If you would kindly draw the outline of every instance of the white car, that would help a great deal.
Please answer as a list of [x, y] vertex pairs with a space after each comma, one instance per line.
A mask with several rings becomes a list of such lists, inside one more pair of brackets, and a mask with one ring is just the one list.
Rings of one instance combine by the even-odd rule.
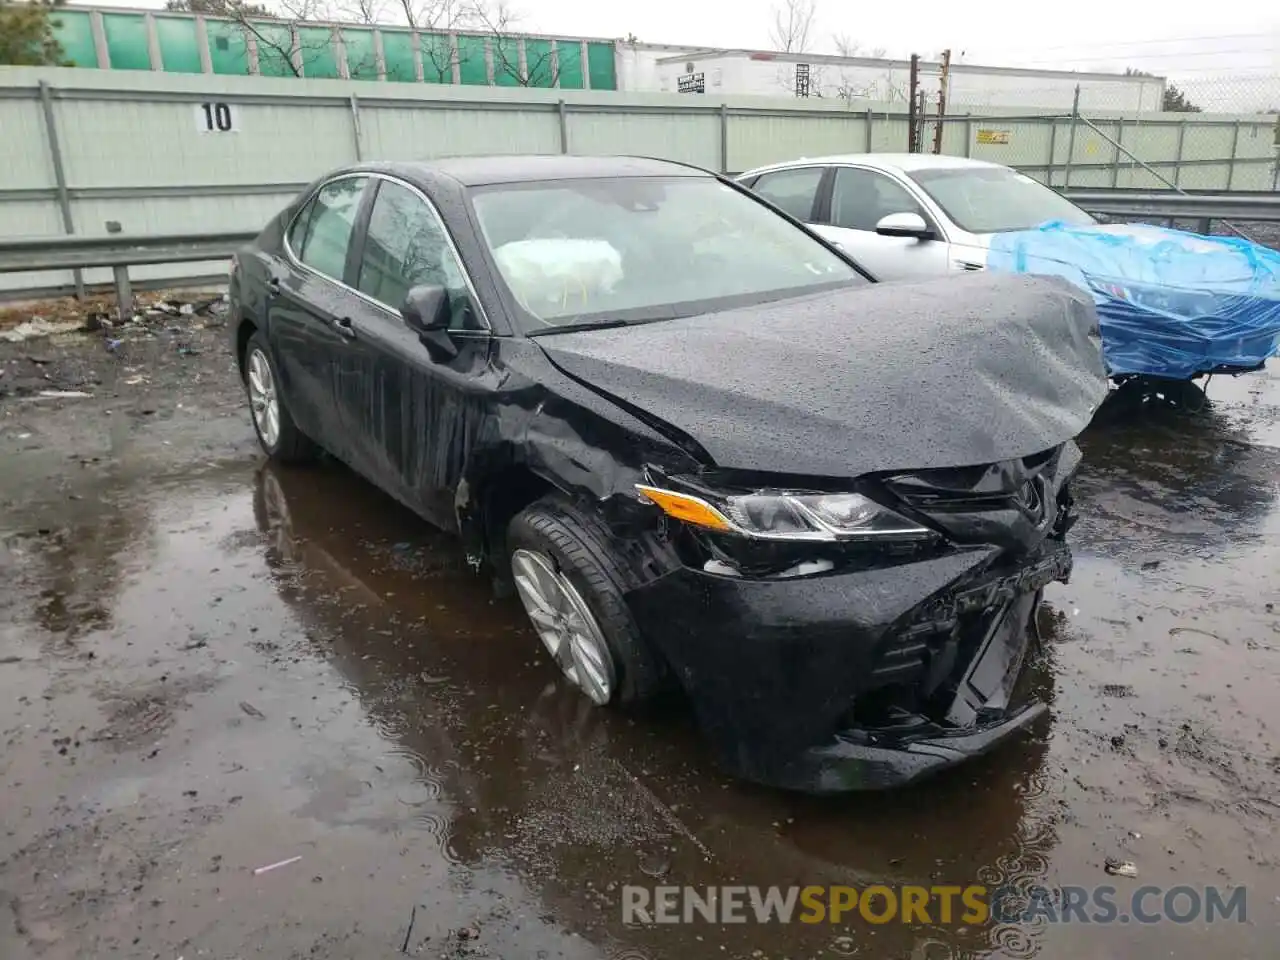
[[800, 160], [754, 169], [736, 179], [833, 242], [880, 280], [919, 278], [985, 268], [992, 235], [996, 233], [1033, 228], [1053, 219], [1075, 225], [1095, 224], [1094, 218], [1046, 186], [1006, 166], [978, 160], [927, 154], [855, 154]]

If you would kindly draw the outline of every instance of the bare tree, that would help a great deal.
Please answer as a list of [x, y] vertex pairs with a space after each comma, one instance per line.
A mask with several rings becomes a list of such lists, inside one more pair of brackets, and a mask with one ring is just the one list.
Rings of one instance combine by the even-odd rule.
[[771, 42], [776, 49], [786, 52], [807, 52], [810, 46], [816, 18], [816, 0], [778, 0], [772, 9], [772, 22], [769, 33]]
[[481, 3], [476, 6], [477, 15], [489, 39], [495, 77], [506, 76], [522, 87], [554, 86], [556, 81], [555, 71], [556, 65], [549, 45], [534, 57], [529, 56], [527, 43], [524, 57], [520, 57], [520, 40], [514, 29], [521, 16], [512, 10], [507, 0], [496, 0], [491, 6]]
[[474, 45], [458, 46], [450, 35], [462, 30], [476, 30], [481, 28], [478, 3], [474, 0], [398, 0], [404, 20], [413, 29], [420, 31], [420, 48], [425, 80], [432, 82], [443, 83], [452, 82], [455, 68], [459, 70], [473, 55]]
[[386, 0], [339, 0], [334, 12], [338, 15], [336, 19], [348, 20], [363, 24], [373, 25], [385, 21], [386, 17]]
[[422, 30], [437, 30], [441, 31], [478, 26], [478, 3], [474, 0], [398, 0], [405, 22], [412, 28]]
[[841, 33], [832, 35], [832, 42], [839, 56], [851, 58], [861, 57], [875, 59], [881, 59], [885, 57], [888, 48], [883, 46], [869, 47], [865, 48], [860, 41], [854, 40], [849, 34]]
[[275, 15], [264, 6], [239, 0], [166, 0], [165, 9], [171, 11], [187, 12], [226, 17], [232, 16], [237, 12], [242, 12], [250, 16], [269, 18]]
[[[336, 19], [335, 11], [320, 0], [274, 0], [272, 8], [239, 0], [170, 0], [167, 9], [209, 13], [230, 20], [247, 41], [251, 38], [256, 50], [259, 73], [304, 76], [310, 67], [332, 52], [332, 33], [329, 21]], [[377, 66], [370, 54], [354, 62], [347, 58], [352, 75], [373, 73]], [[210, 30], [217, 30], [216, 21], [210, 21]], [[367, 4], [376, 0], [358, 0]]]
[[[167, 8], [207, 13], [232, 20], [247, 39], [252, 37], [261, 72], [305, 75], [308, 66], [330, 51], [333, 30], [341, 34], [343, 22], [365, 25], [399, 21], [418, 32], [424, 80], [448, 84], [469, 59], [481, 57], [486, 47], [491, 52], [494, 78], [504, 77], [522, 86], [554, 86], [557, 67], [549, 44], [526, 45], [521, 56], [521, 36], [514, 31], [520, 18], [506, 0], [266, 0], [269, 6], [250, 0], [167, 0]], [[372, 52], [354, 60], [351, 44], [347, 46], [348, 70], [352, 77], [373, 75], [376, 66]], [[458, 32], [474, 38], [473, 42], [455, 43]]]

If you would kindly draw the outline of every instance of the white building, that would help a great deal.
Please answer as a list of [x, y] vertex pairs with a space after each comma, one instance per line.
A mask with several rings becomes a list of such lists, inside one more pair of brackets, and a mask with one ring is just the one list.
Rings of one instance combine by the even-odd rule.
[[[844, 98], [855, 106], [860, 103], [906, 103], [911, 63], [905, 60], [859, 58], [737, 49], [731, 50], [620, 42], [616, 46], [618, 85], [620, 90], [702, 93], [709, 95]], [[948, 113], [971, 112], [987, 108], [1048, 109], [1070, 111], [1077, 84], [1080, 88], [1080, 108], [1090, 111], [1160, 111], [1166, 79], [1158, 77], [997, 67], [952, 63], [948, 88]], [[921, 60], [919, 83], [931, 111], [936, 109], [941, 63]]]

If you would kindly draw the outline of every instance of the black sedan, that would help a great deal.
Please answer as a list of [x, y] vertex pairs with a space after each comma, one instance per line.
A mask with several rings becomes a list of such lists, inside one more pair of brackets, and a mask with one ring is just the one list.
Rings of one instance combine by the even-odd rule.
[[1071, 569], [1064, 536], [1073, 519], [1068, 482], [1080, 459], [1074, 441], [1107, 390], [1091, 302], [1058, 280], [977, 275], [913, 285], [876, 284], [842, 253], [763, 200], [713, 174], [675, 163], [631, 158], [507, 157], [351, 166], [318, 180], [236, 257], [231, 280], [233, 344], [263, 448], [287, 463], [327, 451], [433, 523], [457, 531], [469, 561], [515, 591], [562, 675], [598, 704], [631, 704], [682, 687], [723, 764], [742, 777], [815, 792], [901, 784], [988, 750], [1043, 713], [1018, 684], [1034, 644], [1034, 614], [1044, 586]]

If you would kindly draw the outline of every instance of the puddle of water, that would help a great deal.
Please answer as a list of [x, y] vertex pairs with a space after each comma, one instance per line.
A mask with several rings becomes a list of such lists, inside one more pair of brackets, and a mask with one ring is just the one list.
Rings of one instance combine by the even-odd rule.
[[[562, 686], [515, 602], [499, 600], [464, 568], [457, 548], [341, 468], [258, 472], [239, 465], [174, 482], [110, 491], [79, 517], [58, 517], [58, 534], [10, 535], [23, 589], [4, 594], [5, 611], [28, 626], [15, 642], [42, 662], [0, 667], [4, 727], [22, 748], [4, 759], [12, 809], [28, 809], [11, 843], [24, 867], [84, 860], [98, 828], [113, 830], [135, 853], [60, 884], [48, 901], [65, 915], [27, 915], [70, 945], [128, 943], [137, 928], [181, 952], [184, 941], [227, 952], [260, 943], [345, 956], [400, 943], [416, 903], [413, 950], [472, 956], [456, 934], [476, 923], [489, 956], [742, 957], [1109, 957], [1263, 953], [1273, 918], [1277, 698], [1280, 633], [1262, 598], [1276, 597], [1279, 453], [1258, 441], [1261, 402], [1243, 377], [1234, 400], [1196, 419], [1148, 415], [1088, 432], [1074, 582], [1050, 591], [1049, 652], [1036, 680], [1053, 713], [1028, 739], [934, 781], [896, 794], [812, 800], [729, 782], [709, 765], [687, 713], [677, 702], [635, 717], [597, 711]], [[624, 927], [620, 918], [622, 884], [973, 884], [1039, 884], [1249, 884], [1252, 925], [906, 927], [899, 924]], [[1141, 880], [1115, 880], [1101, 869], [1113, 854], [1138, 863]], [[248, 869], [296, 855], [304, 860], [254, 879]], [[105, 907], [76, 907], [99, 882]], [[51, 743], [70, 733], [78, 745], [59, 755]], [[69, 799], [43, 816], [49, 794]]]

